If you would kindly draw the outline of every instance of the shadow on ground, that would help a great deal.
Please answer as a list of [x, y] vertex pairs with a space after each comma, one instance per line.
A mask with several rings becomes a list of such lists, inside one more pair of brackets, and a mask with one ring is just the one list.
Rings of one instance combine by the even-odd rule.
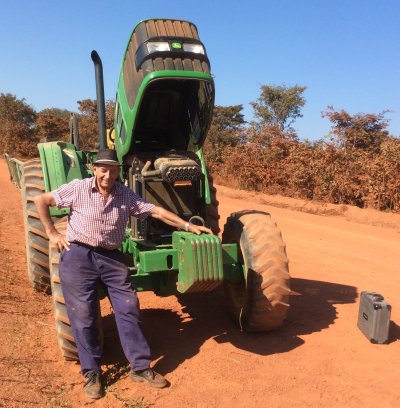
[[400, 340], [400, 326], [397, 325], [394, 321], [390, 321], [389, 335], [388, 344], [395, 342], [395, 341]]
[[[218, 343], [229, 342], [239, 349], [262, 355], [267, 355], [286, 352], [302, 345], [305, 341], [298, 336], [310, 334], [324, 329], [333, 324], [337, 316], [335, 304], [354, 303], [357, 297], [357, 291], [355, 287], [333, 283], [293, 278], [291, 282], [291, 289], [299, 294], [291, 297], [291, 307], [286, 321], [283, 327], [278, 330], [267, 333], [243, 333], [229, 316], [222, 288], [209, 293], [203, 293], [179, 296], [178, 300], [182, 306], [182, 311], [191, 317], [184, 317], [170, 310], [160, 309], [148, 309], [142, 310], [142, 318], [144, 331], [153, 352], [153, 359], [158, 361], [155, 368], [162, 374], [166, 374], [174, 370], [187, 359], [191, 358], [196, 355], [205, 341], [212, 338]], [[104, 349], [104, 364], [111, 366], [106, 372], [109, 384], [130, 371], [120, 345], [113, 315], [103, 317], [105, 338]]]

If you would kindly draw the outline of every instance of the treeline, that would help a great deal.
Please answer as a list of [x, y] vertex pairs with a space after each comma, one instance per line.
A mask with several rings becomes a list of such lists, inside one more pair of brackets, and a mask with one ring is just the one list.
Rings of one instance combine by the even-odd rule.
[[370, 114], [360, 113], [352, 115], [343, 110], [336, 110], [330, 105], [323, 114], [331, 123], [331, 130], [329, 135], [317, 141], [301, 141], [291, 126], [297, 117], [301, 117], [301, 108], [305, 102], [302, 96], [305, 87], [261, 86], [261, 97], [252, 104], [256, 121], [246, 125], [242, 112], [242, 105], [215, 108], [213, 121], [204, 150], [207, 161], [216, 181], [222, 182], [232, 187], [337, 204], [347, 204], [384, 210], [400, 211], [400, 139], [388, 133], [388, 120], [384, 118], [386, 111], [378, 114]]
[[[385, 112], [374, 114], [360, 113], [353, 115], [329, 106], [323, 114], [331, 123], [331, 130], [329, 135], [317, 141], [301, 141], [291, 126], [301, 115], [301, 109], [305, 103], [303, 96], [305, 87], [268, 86], [263, 85], [259, 99], [251, 103], [256, 121], [247, 124], [242, 113], [243, 105], [216, 106], [211, 126], [204, 148], [206, 161], [216, 181], [237, 188], [339, 204], [348, 204], [385, 210], [400, 211], [400, 139], [389, 134]], [[24, 100], [9, 94], [0, 94], [0, 152], [22, 157], [37, 157], [36, 145], [39, 141], [52, 140], [70, 140], [69, 124], [71, 112], [55, 108], [47, 109], [37, 112]], [[97, 109], [95, 101], [89, 99], [78, 101], [79, 125], [82, 149], [95, 149], [98, 138], [97, 127]], [[108, 127], [112, 126], [114, 106], [113, 101], [107, 101], [106, 114]]]
[[[70, 125], [71, 111], [54, 108], [50, 108], [37, 112], [23, 99], [18, 99], [15, 95], [0, 93], [0, 153], [6, 152], [12, 155], [24, 158], [36, 157], [38, 155], [37, 144], [41, 141], [48, 141], [57, 140], [70, 141]], [[81, 139], [80, 147], [85, 150], [95, 149], [98, 141], [97, 108], [96, 100], [86, 99], [77, 102], [78, 106], [79, 128]], [[111, 101], [106, 101], [106, 118], [107, 124], [110, 128], [114, 119], [114, 103]]]

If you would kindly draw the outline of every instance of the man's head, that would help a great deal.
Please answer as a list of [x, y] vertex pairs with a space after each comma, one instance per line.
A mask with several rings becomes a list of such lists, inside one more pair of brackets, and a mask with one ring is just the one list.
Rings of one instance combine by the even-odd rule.
[[114, 150], [106, 149], [101, 149], [98, 153], [96, 161], [93, 164], [93, 172], [96, 179], [97, 185], [100, 190], [105, 190], [106, 192], [110, 192], [115, 183], [118, 178], [120, 170], [120, 166], [116, 152]]

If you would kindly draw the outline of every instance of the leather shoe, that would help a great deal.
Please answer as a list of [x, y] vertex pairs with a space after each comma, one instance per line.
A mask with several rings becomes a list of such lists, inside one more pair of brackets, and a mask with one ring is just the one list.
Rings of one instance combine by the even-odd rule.
[[100, 399], [103, 395], [103, 387], [101, 377], [101, 373], [99, 372], [93, 371], [89, 371], [85, 374], [86, 382], [84, 386], [84, 390], [86, 394], [89, 398], [96, 399]]
[[131, 371], [131, 378], [133, 381], [140, 382], [146, 382], [151, 386], [157, 388], [163, 388], [167, 386], [168, 384], [167, 380], [160, 374], [149, 368], [146, 369], [138, 371]]

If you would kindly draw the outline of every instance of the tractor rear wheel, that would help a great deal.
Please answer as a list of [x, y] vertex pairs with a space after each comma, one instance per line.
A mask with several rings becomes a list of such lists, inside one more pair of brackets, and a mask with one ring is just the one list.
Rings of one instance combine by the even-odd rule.
[[243, 268], [243, 280], [238, 283], [224, 281], [224, 287], [228, 300], [231, 313], [239, 323], [242, 330], [251, 331], [268, 331], [281, 326], [289, 308], [290, 282], [285, 244], [275, 222], [268, 213], [246, 210], [229, 215], [222, 236], [222, 243], [237, 243], [239, 250], [239, 266]]
[[[67, 312], [59, 275], [59, 266], [60, 254], [55, 246], [50, 246], [50, 272], [51, 288], [53, 303], [54, 314], [57, 337], [60, 348], [65, 360], [74, 361], [79, 361], [78, 351], [76, 345], [75, 339]], [[103, 334], [100, 307], [100, 303], [98, 303], [98, 319], [97, 323], [101, 348], [103, 347]], [[66, 223], [61, 223], [57, 225], [57, 229], [61, 234], [65, 235], [66, 229]]]
[[212, 230], [213, 234], [217, 235], [220, 231], [219, 222], [220, 217], [218, 211], [219, 203], [216, 196], [217, 191], [213, 184], [213, 180], [212, 176], [208, 176], [208, 181], [210, 192], [211, 203], [206, 205], [206, 223], [208, 227]]
[[48, 238], [43, 225], [40, 220], [39, 215], [33, 200], [34, 197], [45, 192], [42, 167], [40, 159], [33, 159], [23, 163], [22, 186], [23, 213], [25, 229], [25, 237], [27, 260], [28, 276], [33, 288], [40, 292], [50, 293], [49, 261]]
[[[66, 360], [79, 361], [78, 353], [74, 337], [68, 316], [60, 281], [59, 274], [59, 264], [60, 254], [57, 248], [50, 246], [50, 272], [51, 288], [53, 304], [55, 323], [57, 338], [62, 354]], [[64, 223], [57, 227], [57, 228], [60, 233], [64, 233]]]

